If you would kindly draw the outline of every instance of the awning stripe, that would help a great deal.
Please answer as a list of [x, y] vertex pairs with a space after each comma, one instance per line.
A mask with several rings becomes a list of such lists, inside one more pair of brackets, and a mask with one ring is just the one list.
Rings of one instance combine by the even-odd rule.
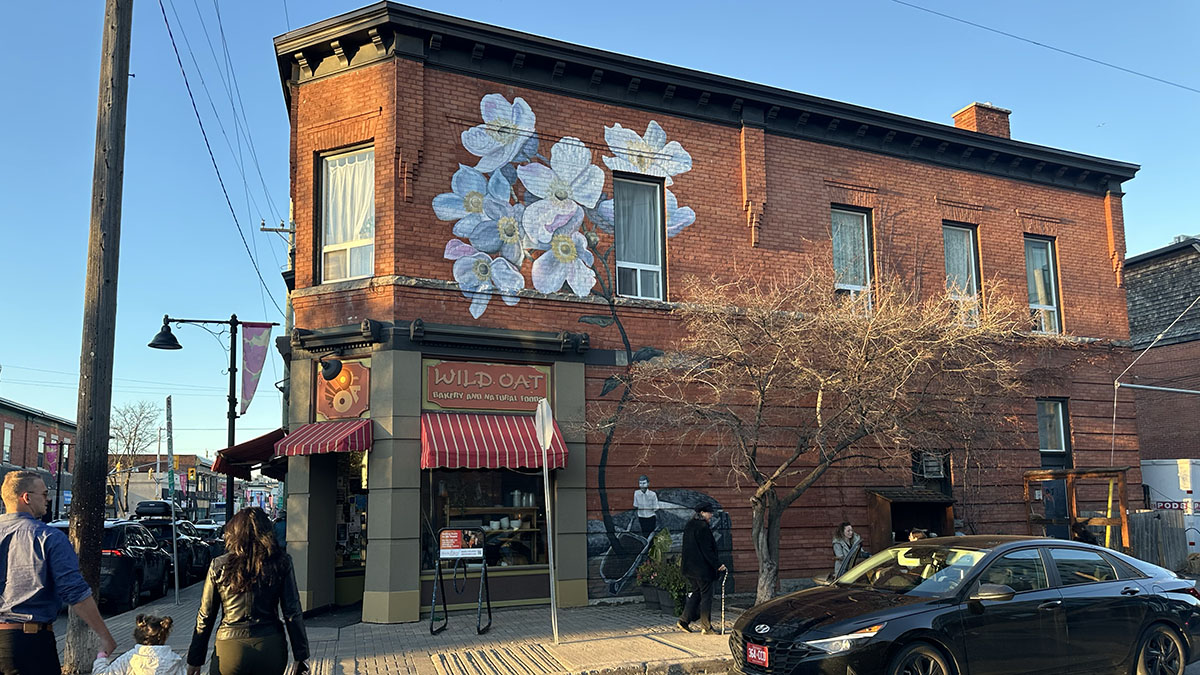
[[[422, 468], [489, 468], [541, 468], [542, 460], [533, 416], [517, 415], [427, 412], [422, 414]], [[561, 468], [566, 466], [567, 449], [556, 423], [548, 458], [549, 468]]]
[[372, 428], [370, 419], [312, 423], [299, 428], [275, 444], [275, 456], [295, 456], [369, 450], [372, 442]]

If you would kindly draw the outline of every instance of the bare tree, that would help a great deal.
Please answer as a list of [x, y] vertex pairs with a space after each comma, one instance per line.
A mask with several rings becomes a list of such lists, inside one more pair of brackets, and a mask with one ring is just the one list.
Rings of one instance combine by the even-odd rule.
[[684, 296], [689, 300], [673, 311], [683, 330], [665, 355], [635, 364], [628, 375], [631, 392], [623, 419], [609, 418], [633, 433], [666, 433], [712, 448], [714, 462], [728, 463], [735, 482], [752, 485], [752, 535], [759, 565], [758, 601], [772, 597], [778, 580], [781, 514], [835, 465], [853, 462], [880, 467], [910, 467], [913, 449], [927, 447], [954, 448], [964, 428], [981, 428], [980, 417], [994, 414], [979, 401], [1012, 394], [1019, 389], [1014, 346], [1038, 340], [1023, 333], [1029, 329], [1028, 308], [994, 288], [985, 288], [986, 305], [965, 307], [946, 293], [923, 298], [897, 278], [880, 279], [870, 292], [852, 296], [835, 291], [831, 269], [816, 263], [808, 270], [774, 282], [749, 278], [688, 280]]
[[156, 442], [163, 409], [156, 403], [143, 400], [114, 407], [111, 414], [111, 441], [109, 455], [110, 484], [119, 487], [120, 510], [128, 512], [128, 495], [133, 466], [137, 455], [143, 454]]

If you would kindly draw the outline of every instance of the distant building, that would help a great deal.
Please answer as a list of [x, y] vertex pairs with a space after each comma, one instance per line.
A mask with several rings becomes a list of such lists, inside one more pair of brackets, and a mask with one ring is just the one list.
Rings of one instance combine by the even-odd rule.
[[[72, 452], [77, 434], [76, 422], [6, 399], [0, 398], [0, 429], [2, 444], [2, 454], [0, 458], [0, 477], [13, 470], [22, 469], [34, 470], [42, 474], [50, 492], [51, 514], [57, 501], [60, 513], [65, 512], [70, 503], [70, 490], [73, 478], [71, 471], [74, 465]], [[57, 469], [57, 459], [60, 455], [65, 458], [60, 475]], [[59, 490], [60, 482], [63, 488]]]
[[[181, 516], [192, 520], [210, 517], [213, 503], [221, 501], [224, 494], [226, 477], [212, 472], [212, 460], [195, 454], [176, 454], [177, 466], [174, 497], [176, 501], [185, 511]], [[128, 485], [128, 510], [131, 514], [139, 501], [169, 499], [168, 476], [169, 465], [165, 453], [161, 455], [150, 454], [134, 455], [131, 462], [134, 469]], [[124, 487], [124, 479], [119, 479], [114, 483]], [[127, 515], [120, 508], [117, 516]]]
[[[1200, 390], [1200, 307], [1194, 307], [1171, 326], [1172, 322], [1200, 295], [1200, 236], [1177, 237], [1172, 244], [1129, 258], [1125, 262], [1128, 309], [1132, 347], [1140, 358], [1124, 380], [1136, 384], [1186, 390]], [[1177, 392], [1136, 390], [1137, 427], [1142, 459], [1200, 459], [1200, 395]], [[1167, 327], [1171, 327], [1151, 350], [1142, 354]]]

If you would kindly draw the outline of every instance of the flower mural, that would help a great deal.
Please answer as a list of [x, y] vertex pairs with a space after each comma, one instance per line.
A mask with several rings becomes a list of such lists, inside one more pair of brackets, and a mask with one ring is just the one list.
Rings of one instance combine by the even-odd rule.
[[[602, 192], [606, 178], [604, 170], [593, 163], [593, 151], [577, 137], [563, 137], [551, 147], [549, 159], [540, 153], [534, 111], [518, 96], [511, 103], [501, 94], [488, 94], [480, 100], [481, 123], [460, 134], [464, 149], [479, 158], [474, 167], [461, 164], [451, 179], [451, 191], [435, 196], [432, 204], [437, 219], [455, 222], [443, 256], [452, 262], [453, 277], [470, 303], [471, 316], [478, 319], [486, 309], [492, 295], [499, 295], [508, 306], [518, 304], [517, 292], [527, 287], [522, 269], [527, 258], [533, 261], [529, 269], [533, 288], [543, 293], [571, 292], [580, 297], [588, 296], [596, 286], [596, 232], [615, 234], [613, 199]], [[603, 163], [611, 170], [662, 178], [667, 186], [693, 166], [690, 154], [676, 141], [670, 141], [657, 121], [651, 121], [642, 136], [618, 123], [604, 129], [604, 137], [612, 156], [603, 156]], [[671, 238], [696, 221], [694, 209], [679, 206], [675, 194], [664, 189], [666, 237]]]
[[481, 158], [474, 168], [481, 173], [489, 173], [510, 163], [520, 155], [531, 157], [537, 154], [538, 141], [535, 131], [536, 117], [523, 98], [517, 97], [511, 104], [500, 94], [490, 94], [481, 99], [480, 110], [484, 123], [462, 133], [461, 138], [464, 148]]
[[644, 174], [653, 176], [664, 177], [667, 186], [673, 183], [672, 176], [689, 171], [692, 165], [692, 158], [677, 141], [667, 142], [666, 132], [655, 120], [648, 124], [645, 134], [640, 136], [632, 130], [624, 128], [618, 123], [605, 128], [605, 139], [615, 157], [604, 157], [604, 162], [610, 170]]

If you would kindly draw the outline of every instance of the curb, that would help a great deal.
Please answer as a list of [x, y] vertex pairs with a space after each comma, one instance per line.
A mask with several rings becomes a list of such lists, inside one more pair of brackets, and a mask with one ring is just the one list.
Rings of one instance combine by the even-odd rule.
[[733, 663], [732, 657], [701, 657], [679, 661], [650, 661], [646, 662], [616, 665], [609, 667], [572, 671], [577, 675], [722, 675], [728, 673]]

